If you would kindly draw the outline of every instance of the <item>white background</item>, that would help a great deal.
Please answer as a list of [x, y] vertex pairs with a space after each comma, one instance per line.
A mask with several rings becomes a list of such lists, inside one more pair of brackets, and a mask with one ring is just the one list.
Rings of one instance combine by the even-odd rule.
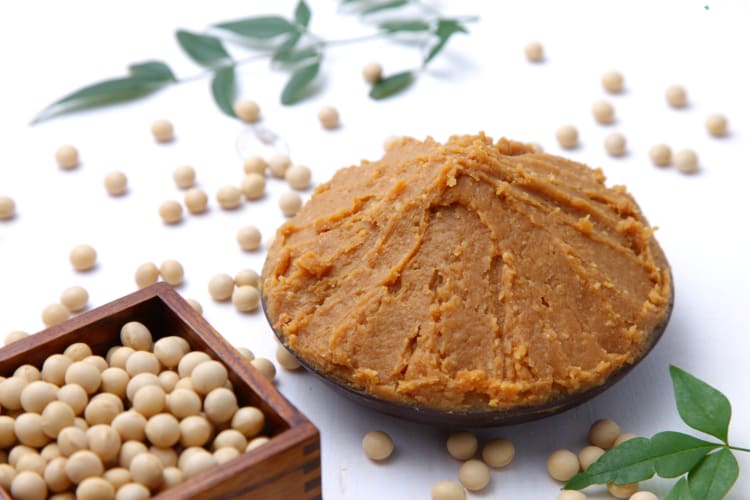
[[[453, 133], [486, 133], [540, 143], [548, 150], [603, 168], [611, 184], [626, 183], [653, 224], [673, 268], [677, 297], [670, 326], [657, 348], [624, 380], [594, 400], [562, 415], [529, 424], [479, 431], [483, 438], [502, 436], [514, 441], [518, 454], [509, 468], [493, 472], [491, 486], [470, 498], [555, 499], [560, 486], [545, 471], [546, 455], [560, 447], [580, 449], [593, 419], [615, 418], [625, 431], [649, 435], [662, 430], [685, 430], [674, 406], [667, 365], [675, 363], [723, 390], [733, 403], [734, 415], [729, 439], [739, 446], [750, 446], [749, 333], [746, 319], [750, 293], [748, 206], [750, 123], [750, 73], [747, 69], [749, 3], [739, 0], [482, 2], [466, 0], [434, 3], [449, 15], [480, 15], [469, 35], [458, 35], [408, 92], [382, 103], [370, 100], [359, 70], [369, 60], [381, 61], [389, 74], [419, 64], [420, 49], [379, 41], [335, 48], [327, 52], [321, 80], [314, 98], [293, 107], [281, 107], [278, 96], [287, 75], [262, 60], [241, 67], [241, 95], [260, 102], [264, 125], [283, 136], [295, 161], [312, 167], [315, 183], [328, 179], [337, 168], [380, 157], [383, 139], [393, 133], [444, 139]], [[178, 28], [201, 30], [211, 23], [271, 12], [291, 15], [295, 2], [178, 1], [138, 2], [0, 2], [0, 193], [14, 197], [19, 215], [12, 221], [0, 222], [0, 335], [18, 329], [34, 332], [43, 328], [39, 313], [67, 287], [78, 283], [89, 290], [94, 307], [135, 290], [133, 272], [142, 262], [176, 258], [185, 265], [186, 282], [178, 291], [203, 303], [206, 319], [235, 345], [249, 346], [257, 355], [273, 357], [275, 343], [261, 313], [245, 315], [210, 299], [206, 285], [212, 274], [262, 266], [264, 251], [245, 253], [235, 244], [235, 230], [244, 225], [257, 225], [267, 239], [284, 220], [276, 204], [285, 184], [269, 179], [267, 198], [229, 213], [220, 209], [212, 197], [220, 186], [238, 183], [243, 171], [235, 143], [245, 127], [219, 113], [210, 99], [206, 78], [180, 85], [134, 104], [57, 119], [31, 128], [28, 123], [38, 110], [69, 91], [101, 79], [123, 75], [128, 63], [154, 58], [168, 61], [180, 78], [201, 73], [178, 49], [172, 33]], [[459, 464], [448, 457], [443, 444], [447, 430], [405, 422], [365, 410], [335, 394], [309, 374], [280, 372], [277, 387], [321, 428], [325, 499], [428, 498], [431, 486], [441, 479], [456, 479]], [[173, 168], [182, 164], [195, 166], [199, 185], [212, 195], [210, 212], [167, 228], [156, 213], [162, 200], [183, 198], [170, 178]], [[312, 1], [312, 30], [325, 38], [346, 38], [371, 32], [355, 17], [338, 12], [334, 1]], [[697, 150], [702, 170], [692, 177], [650, 165], [647, 148], [658, 142]], [[599, 82], [602, 72], [618, 68], [626, 77], [626, 93], [612, 98], [618, 123], [605, 127], [593, 123], [590, 103], [605, 96]], [[359, 449], [362, 434], [377, 427], [392, 434], [398, 451], [386, 464], [372, 464]], [[93, 273], [75, 273], [67, 261], [70, 248], [85, 241], [99, 251], [99, 264]], [[105, 173], [116, 168], [128, 173], [130, 192], [117, 200], [106, 195], [102, 183]], [[554, 130], [566, 122], [579, 127], [582, 145], [574, 152], [561, 152], [554, 141]], [[63, 143], [75, 144], [81, 152], [81, 168], [66, 172], [56, 168], [53, 151]], [[729, 116], [731, 134], [722, 140], [708, 137], [702, 124], [706, 116], [716, 110]], [[170, 145], [156, 145], [149, 135], [150, 121], [163, 117], [174, 122], [177, 139]], [[611, 160], [603, 151], [602, 140], [611, 131], [622, 131], [629, 141], [627, 158]], [[688, 89], [690, 107], [677, 111], [664, 104], [663, 89], [676, 82]], [[325, 102], [341, 111], [342, 127], [334, 132], [321, 130], [315, 115]], [[750, 458], [740, 455], [741, 476], [729, 498], [750, 498]], [[528, 64], [522, 50], [530, 40], [541, 40], [548, 56], [543, 64]], [[652, 480], [650, 488], [664, 494], [668, 484]]]

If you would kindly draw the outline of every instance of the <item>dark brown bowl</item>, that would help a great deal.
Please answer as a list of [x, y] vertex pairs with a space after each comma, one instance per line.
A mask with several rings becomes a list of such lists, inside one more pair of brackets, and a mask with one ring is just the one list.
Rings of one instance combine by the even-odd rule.
[[[320, 444], [318, 429], [282, 396], [271, 383], [260, 374], [176, 292], [166, 283], [158, 283], [92, 310], [0, 349], [0, 375], [6, 376], [13, 373], [18, 366], [29, 363], [39, 367], [49, 355], [63, 352], [66, 347], [76, 342], [86, 342], [96, 354], [104, 356], [109, 348], [120, 343], [120, 328], [126, 322], [136, 320], [145, 324], [156, 338], [168, 335], [178, 335], [184, 338], [194, 350], [202, 350], [225, 365], [240, 405], [253, 405], [262, 410], [266, 420], [264, 434], [270, 438], [266, 444], [243, 454], [220, 466], [214, 467], [156, 495], [156, 499], [271, 499], [290, 498], [312, 500], [321, 499]], [[0, 488], [0, 500], [11, 498], [7, 491]]]
[[401, 403], [380, 398], [354, 386], [348, 382], [321, 371], [298, 355], [284, 342], [284, 338], [273, 326], [273, 321], [267, 316], [265, 298], [261, 292], [261, 302], [267, 319], [278, 339], [303, 366], [333, 388], [358, 403], [386, 414], [412, 421], [434, 425], [454, 427], [491, 427], [509, 425], [532, 421], [557, 414], [577, 406], [591, 399], [619, 381], [649, 353], [660, 339], [670, 319], [674, 301], [674, 286], [670, 271], [670, 297], [664, 320], [654, 328], [640, 357], [633, 362], [612, 373], [604, 383], [586, 390], [565, 395], [539, 405], [515, 407], [501, 410], [465, 410], [451, 411]]

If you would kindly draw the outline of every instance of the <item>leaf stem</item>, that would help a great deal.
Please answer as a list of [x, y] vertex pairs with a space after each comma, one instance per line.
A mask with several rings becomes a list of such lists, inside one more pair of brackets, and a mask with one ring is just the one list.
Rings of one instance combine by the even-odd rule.
[[196, 74], [186, 77], [178, 79], [175, 83], [179, 84], [191, 82], [206, 78], [211, 75], [217, 70], [229, 67], [233, 67], [267, 58], [272, 54], [268, 53], [261, 53], [259, 54], [254, 54], [250, 56], [238, 59], [227, 60], [225, 63], [216, 65]]
[[321, 47], [330, 46], [340, 46], [364, 42], [385, 38], [389, 34], [385, 31], [382, 31], [368, 35], [346, 39], [332, 40], [323, 40], [321, 39], [318, 45]]
[[231, 65], [235, 65], [235, 66], [257, 61], [271, 56], [273, 54], [270, 52], [263, 52], [265, 53], [254, 54], [246, 57], [233, 60]]
[[739, 447], [728, 445], [727, 446], [728, 448], [732, 450], [746, 452], [750, 453], [750, 449]]

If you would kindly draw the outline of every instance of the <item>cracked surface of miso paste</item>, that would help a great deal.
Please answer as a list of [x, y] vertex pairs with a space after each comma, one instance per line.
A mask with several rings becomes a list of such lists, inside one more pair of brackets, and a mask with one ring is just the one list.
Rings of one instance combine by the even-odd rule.
[[380, 160], [342, 169], [330, 181], [319, 186], [305, 207], [279, 229], [266, 263], [262, 282], [268, 315], [287, 345], [315, 368], [376, 396], [402, 403], [446, 409], [489, 409], [533, 405], [599, 385], [613, 372], [642, 356], [652, 330], [667, 320], [671, 290], [668, 263], [639, 207], [623, 186], [607, 188], [603, 172], [557, 156], [533, 152], [530, 146], [504, 139], [495, 142], [482, 135], [453, 137], [445, 144], [404, 138]]

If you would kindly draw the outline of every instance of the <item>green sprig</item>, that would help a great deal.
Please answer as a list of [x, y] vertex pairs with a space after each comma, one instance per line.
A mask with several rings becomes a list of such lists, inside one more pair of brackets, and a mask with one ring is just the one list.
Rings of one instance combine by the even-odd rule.
[[579, 490], [594, 484], [627, 484], [642, 481], [657, 475], [664, 478], [679, 478], [664, 500], [721, 500], [735, 484], [740, 470], [732, 451], [748, 451], [749, 450], [728, 445], [728, 432], [731, 415], [731, 406], [726, 396], [716, 389], [676, 366], [669, 366], [678, 412], [685, 423], [692, 428], [718, 438], [721, 442], [706, 441], [687, 434], [669, 431], [657, 433], [649, 439], [640, 437], [628, 440], [606, 452], [584, 472], [577, 474], [565, 484], [565, 489]]
[[[198, 33], [179, 29], [175, 34], [180, 47], [190, 59], [205, 70], [203, 74], [178, 80], [166, 62], [148, 61], [131, 65], [126, 76], [102, 81], [82, 88], [67, 95], [44, 108], [33, 120], [33, 124], [61, 115], [81, 110], [128, 102], [154, 93], [168, 86], [210, 76], [211, 80], [211, 94], [217, 107], [227, 116], [237, 118], [232, 108], [238, 89], [237, 66], [262, 58], [270, 58], [271, 62], [288, 71], [290, 76], [281, 93], [281, 104], [292, 105], [314, 94], [315, 82], [322, 78], [324, 52], [327, 48], [385, 37], [399, 42], [406, 35], [411, 42], [418, 41], [424, 54], [421, 67], [392, 74], [373, 84], [368, 95], [374, 99], [383, 99], [404, 91], [409, 88], [426, 67], [444, 48], [453, 35], [468, 32], [466, 24], [476, 18], [443, 18], [434, 8], [415, 0], [340, 0], [343, 6], [350, 7], [377, 31], [373, 34], [347, 40], [326, 40], [312, 33], [309, 28], [313, 13], [305, 0], [298, 0], [292, 16], [288, 18], [276, 15], [258, 16], [216, 23], [208, 33]], [[260, 51], [255, 57], [233, 58], [227, 44], [246, 49], [250, 47]], [[422, 10], [422, 15], [405, 18], [392, 17], [394, 12], [403, 13], [414, 9]]]

